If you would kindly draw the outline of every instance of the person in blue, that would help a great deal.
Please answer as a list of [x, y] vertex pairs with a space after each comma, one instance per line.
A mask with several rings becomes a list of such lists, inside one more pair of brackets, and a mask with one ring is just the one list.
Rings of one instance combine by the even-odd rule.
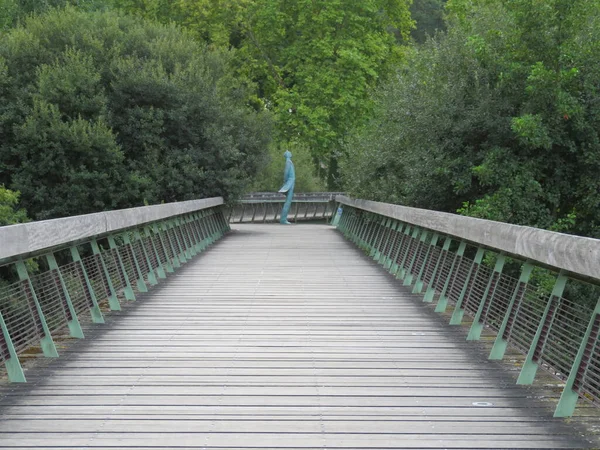
[[286, 160], [284, 172], [284, 183], [278, 193], [282, 193], [287, 194], [286, 200], [282, 209], [280, 220], [280, 224], [290, 224], [287, 218], [291, 205], [294, 191], [295, 179], [295, 171], [293, 162], [291, 161], [292, 155], [290, 151], [287, 151], [283, 154]]

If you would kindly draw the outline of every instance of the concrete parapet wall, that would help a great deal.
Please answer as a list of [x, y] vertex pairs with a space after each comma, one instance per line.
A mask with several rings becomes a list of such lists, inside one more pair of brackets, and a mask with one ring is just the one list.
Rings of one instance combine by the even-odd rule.
[[402, 221], [495, 250], [503, 252], [515, 257], [531, 261], [558, 270], [563, 270], [584, 278], [600, 279], [600, 240], [563, 234], [530, 227], [514, 225], [493, 221], [467, 217], [454, 214], [371, 201], [354, 199], [344, 196], [337, 196], [336, 200], [342, 204]]
[[6, 260], [22, 255], [27, 255], [36, 253], [73, 242], [78, 242], [164, 219], [221, 205], [224, 200], [220, 197], [141, 207], [76, 216], [9, 226], [0, 227], [0, 261]]

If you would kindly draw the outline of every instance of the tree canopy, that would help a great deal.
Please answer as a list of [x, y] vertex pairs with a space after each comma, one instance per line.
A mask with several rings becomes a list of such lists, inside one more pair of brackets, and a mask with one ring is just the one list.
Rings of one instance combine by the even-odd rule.
[[364, 123], [371, 110], [370, 92], [393, 66], [401, 59], [405, 46], [398, 45], [398, 38], [407, 41], [412, 26], [408, 0], [364, 0], [357, 2], [337, 0], [180, 0], [172, 2], [164, 0], [112, 0], [113, 4], [127, 11], [164, 21], [174, 20], [183, 24], [200, 39], [214, 46], [226, 46], [236, 48], [236, 65], [238, 73], [250, 83], [258, 86], [258, 95], [255, 101], [274, 113], [276, 128], [275, 139], [279, 142], [308, 147], [321, 174], [328, 175], [330, 187], [337, 185], [337, 160], [343, 149], [342, 144], [349, 131]]
[[52, 10], [43, 16], [30, 17], [0, 37], [0, 183], [21, 192], [21, 203], [33, 218], [41, 219], [137, 205], [220, 195], [227, 197], [241, 194], [263, 163], [270, 136], [270, 120], [267, 113], [245, 106], [246, 87], [231, 74], [232, 52], [208, 48], [174, 25], [165, 26], [112, 12], [88, 12], [72, 7]]
[[372, 123], [354, 136], [348, 149], [350, 156], [344, 165], [348, 187], [356, 195], [422, 207], [463, 213], [479, 217], [600, 237], [600, 180], [597, 175], [600, 168], [600, 131], [598, 98], [600, 49], [597, 44], [600, 34], [600, 4], [583, 0], [449, 0], [449, 30], [412, 51], [393, 77], [377, 94], [377, 111]]

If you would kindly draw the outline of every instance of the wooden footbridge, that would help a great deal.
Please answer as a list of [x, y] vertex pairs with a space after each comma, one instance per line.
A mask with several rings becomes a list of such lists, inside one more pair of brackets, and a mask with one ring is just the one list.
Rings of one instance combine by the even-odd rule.
[[[7, 367], [0, 385], [0, 448], [39, 449], [231, 449], [594, 448], [600, 446], [598, 435], [598, 307], [565, 299], [569, 282], [598, 280], [599, 267], [589, 263], [598, 256], [598, 241], [338, 196], [333, 222], [286, 226], [258, 223], [227, 224], [220, 198], [143, 208], [0, 228], [0, 252], [6, 276], [15, 280], [0, 289], [0, 360]], [[535, 265], [556, 271], [553, 292], [542, 291], [530, 278]]]

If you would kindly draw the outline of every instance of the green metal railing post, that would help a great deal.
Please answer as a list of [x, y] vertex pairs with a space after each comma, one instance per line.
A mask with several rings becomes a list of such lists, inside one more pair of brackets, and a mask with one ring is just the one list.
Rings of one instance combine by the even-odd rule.
[[[169, 229], [168, 222], [164, 221], [156, 225], [159, 226], [161, 235], [167, 243], [168, 246], [173, 256], [170, 261], [173, 268], [177, 268], [181, 267], [181, 263], [178, 255], [178, 251], [177, 251], [170, 232], [169, 233]], [[168, 254], [165, 250], [165, 253], [168, 259]]]
[[179, 219], [182, 225], [182, 231], [186, 240], [188, 244], [188, 251], [192, 257], [196, 256], [198, 254], [196, 236], [192, 229], [191, 222], [191, 218], [188, 215]]
[[148, 292], [148, 289], [144, 279], [144, 275], [142, 271], [136, 254], [129, 236], [128, 232], [126, 232], [121, 234], [121, 238], [123, 239], [124, 245], [123, 247], [129, 254], [133, 263], [133, 268], [137, 276], [136, 283], [138, 292]]
[[[62, 298], [66, 304], [69, 314], [67, 317], [67, 322], [70, 333], [71, 336], [77, 338], [84, 338], [84, 334], [78, 319], [76, 311], [72, 303], [70, 295], [56, 261], [54, 254], [48, 254], [46, 257], [50, 270], [54, 272], [55, 276], [54, 280], [57, 284], [57, 288], [62, 292]], [[68, 319], [70, 314], [70, 320]]]
[[84, 265], [81, 259], [77, 246], [72, 246], [70, 249], [72, 260], [77, 264], [79, 269], [78, 271], [79, 275], [83, 277], [83, 286], [86, 296], [90, 302], [90, 312], [93, 323], [105, 323], [103, 315], [101, 311], [92, 285], [90, 281]]
[[548, 334], [556, 317], [556, 311], [561, 298], [567, 283], [567, 277], [561, 272], [557, 278], [551, 294], [547, 303], [543, 314], [541, 318], [535, 335], [532, 341], [525, 361], [518, 378], [517, 384], [526, 385], [532, 384], [538, 369], [538, 365], [535, 361], [542, 352], [545, 345]]
[[392, 229], [393, 219], [388, 219], [385, 226], [384, 231], [384, 237], [380, 245], [380, 249], [378, 257], [376, 260], [380, 265], [384, 265], [386, 261], [389, 256], [388, 254], [389, 250], [389, 245], [392, 238], [392, 233], [393, 233]]
[[600, 299], [599, 299], [591, 315], [589, 322], [570, 371], [561, 396], [554, 413], [554, 417], [569, 417], [573, 415], [579, 396], [576, 390], [576, 383], [578, 386], [585, 375], [592, 356], [595, 351], [598, 344], [600, 321]]
[[398, 222], [396, 233], [396, 250], [392, 257], [390, 262], [389, 273], [394, 275], [398, 273], [399, 267], [398, 259], [400, 256], [401, 251], [403, 242], [407, 235], [406, 228], [410, 228], [407, 225], [405, 229], [405, 224], [401, 222]]
[[407, 261], [409, 257], [411, 249], [419, 234], [421, 230], [417, 226], [407, 227], [405, 234], [404, 240], [406, 244], [404, 252], [402, 255], [402, 260], [399, 265], [399, 269], [396, 274], [396, 278], [403, 280], [406, 274], [406, 269]]
[[[156, 273], [159, 279], [165, 279], [166, 277], [165, 267], [160, 257], [160, 253], [156, 245], [154, 237], [155, 235], [158, 239], [162, 249], [164, 252], [164, 247], [160, 238], [154, 231], [150, 226], [144, 227], [144, 232], [145, 236], [149, 239], [150, 244], [156, 258], [157, 264]], [[168, 257], [165, 252], [165, 265], [169, 264], [168, 263]]]
[[456, 302], [454, 310], [451, 318], [449, 324], [452, 325], [460, 325], [462, 321], [464, 314], [464, 309], [462, 306], [463, 302], [471, 281], [476, 276], [482, 261], [485, 251], [483, 248], [479, 247], [475, 257], [473, 263], [470, 268], [466, 278], [460, 294]]
[[138, 242], [142, 252], [142, 254], [146, 262], [148, 268], [148, 272], [146, 275], [148, 282], [153, 286], [158, 284], [158, 281], [154, 272], [152, 261], [144, 243], [144, 240], [139, 230], [135, 230], [133, 233], [134, 239]]
[[0, 330], [2, 334], [0, 337], [0, 350], [2, 358], [4, 361], [9, 381], [17, 383], [22, 383], [26, 382], [26, 379], [9, 333], [8, 329], [0, 311]]
[[390, 273], [398, 278], [408, 251], [410, 244], [410, 236], [413, 229], [411, 225], [406, 224], [404, 227], [401, 238], [399, 242], [397, 254], [391, 269]]
[[196, 254], [200, 253], [202, 250], [202, 238], [198, 227], [197, 226], [197, 218], [195, 214], [190, 214], [188, 223], [190, 232], [193, 236], [194, 250]]
[[391, 267], [392, 263], [392, 253], [398, 239], [399, 234], [397, 229], [400, 224], [398, 221], [394, 220], [391, 225], [390, 228], [389, 243], [388, 241], [387, 247], [388, 249], [383, 261], [382, 264], [384, 268], [389, 271]]
[[113, 236], [108, 236], [107, 241], [108, 239], [110, 249], [113, 250], [117, 260], [118, 265], [117, 269], [121, 269], [122, 279], [124, 280], [125, 284], [124, 292], [126, 300], [131, 301], [135, 301], [136, 299], [129, 277], [126, 270], [117, 245]]
[[498, 281], [501, 275], [507, 257], [503, 254], [498, 254], [492, 276], [490, 278], [486, 287], [486, 289], [481, 300], [477, 311], [475, 315], [466, 340], [480, 340], [484, 325], [481, 321], [481, 317], [486, 306], [488, 299], [492, 301]]
[[94, 238], [90, 243], [92, 248], [93, 254], [96, 255], [102, 269], [106, 283], [106, 287], [109, 292], [109, 296], [108, 300], [110, 309], [119, 311], [121, 310], [121, 306], [117, 296], [117, 293], [112, 282], [111, 278], [98, 244]]
[[378, 261], [380, 254], [380, 250], [382, 242], [385, 237], [385, 233], [387, 226], [388, 219], [383, 217], [377, 227], [377, 234], [373, 242], [373, 246], [370, 255], [375, 261]]
[[422, 229], [424, 230], [420, 230], [421, 234], [419, 240], [415, 242], [414, 251], [413, 255], [405, 273], [405, 277], [403, 283], [404, 286], [411, 286], [414, 274], [417, 268], [414, 266], [417, 264], [419, 256], [423, 249], [426, 244], [425, 243], [430, 235], [429, 231]]
[[[163, 267], [166, 272], [170, 273], [174, 272], [173, 263], [169, 256], [169, 252], [167, 251], [167, 247], [164, 241], [164, 237], [162, 229], [156, 224], [152, 224], [151, 229], [158, 241], [165, 258], [164, 266]], [[158, 251], [154, 245], [154, 247], [160, 262], [160, 257]], [[161, 261], [161, 266], [163, 264]]]
[[183, 230], [180, 218], [176, 218], [171, 221], [173, 226], [173, 230], [181, 252], [180, 254], [184, 257], [186, 262], [192, 258], [192, 255], [188, 246]]
[[429, 259], [432, 251], [436, 246], [439, 239], [439, 233], [433, 233], [431, 240], [424, 258], [423, 263], [419, 271], [412, 293], [418, 294], [422, 292], [423, 286], [423, 276], [425, 271], [427, 267], [430, 262]]
[[332, 212], [332, 216], [331, 225], [335, 227], [337, 227], [343, 213], [343, 210], [340, 203], [337, 203], [337, 205]]
[[489, 356], [488, 359], [493, 360], [501, 360], [505, 353], [508, 343], [507, 339], [504, 337], [510, 318], [516, 314], [515, 307], [521, 301], [521, 297], [524, 295], [526, 287], [532, 273], [533, 265], [529, 262], [525, 262], [522, 267], [519, 281], [516, 286], [507, 309], [501, 326], [498, 331], [497, 336]]
[[207, 242], [208, 235], [203, 224], [203, 216], [200, 212], [195, 215], [195, 227], [198, 233], [199, 237], [199, 251], [201, 252], [206, 249], [208, 245], [208, 240]]
[[424, 296], [423, 301], [428, 303], [432, 302], [435, 294], [435, 288], [433, 285], [433, 281], [435, 280], [439, 270], [441, 270], [441, 264], [444, 259], [447, 258], [452, 240], [450, 237], [446, 237], [439, 257], [433, 270], [431, 277], [431, 281]]
[[[32, 314], [34, 314], [33, 308], [39, 320], [39, 326], [41, 326], [41, 335], [43, 332], [43, 336], [40, 340], [40, 346], [44, 355], [45, 356], [54, 358], [59, 356], [44, 314], [38, 299], [25, 264], [23, 261], [19, 261], [15, 264], [20, 281], [24, 283], [24, 287], [30, 306]], [[36, 326], [38, 326], [38, 322], [36, 320]]]
[[171, 232], [170, 234], [173, 236], [174, 247], [176, 250], [176, 255], [179, 259], [180, 263], [182, 264], [186, 263], [188, 259], [189, 259], [184, 246], [181, 241], [178, 234], [178, 228], [176, 224], [175, 220], [167, 220], [167, 227], [170, 228]]
[[456, 265], [460, 263], [465, 251], [466, 247], [466, 242], [461, 241], [458, 249], [456, 253], [447, 277], [446, 279], [437, 304], [435, 310], [435, 312], [441, 313], [445, 312], [448, 304], [448, 299], [446, 294], [451, 280], [454, 275], [455, 277], [454, 270]]

